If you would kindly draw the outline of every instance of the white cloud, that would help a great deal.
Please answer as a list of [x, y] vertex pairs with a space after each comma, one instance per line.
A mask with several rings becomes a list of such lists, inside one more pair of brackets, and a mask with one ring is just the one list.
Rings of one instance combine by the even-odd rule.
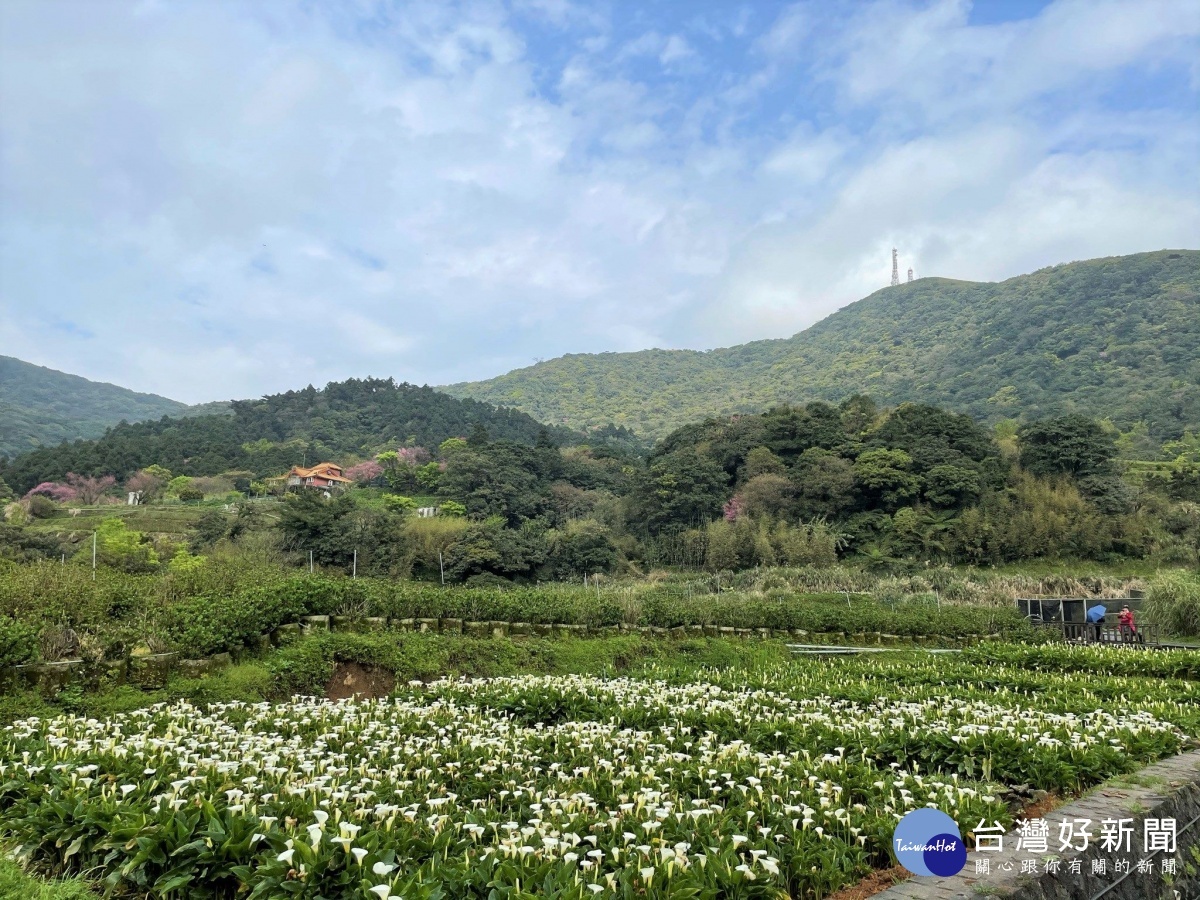
[[[1184, 245], [1199, 234], [1194, 4], [1059, 1], [1031, 20], [975, 27], [965, 2], [796, 4], [771, 19], [750, 5], [691, 22], [618, 18], [618, 9], [563, 0], [400, 4], [371, 0], [340, 6], [293, 3], [59, 3], [0, 8], [0, 331], [4, 353], [190, 401], [246, 396], [368, 373], [433, 384], [484, 376], [565, 352], [718, 345], [791, 333], [888, 281], [891, 245], [920, 273], [995, 279], [1067, 259]], [[1175, 93], [1106, 105], [1103, 86], [1122, 85], [1131, 72]]]
[[794, 134], [767, 157], [762, 164], [762, 169], [766, 173], [787, 178], [795, 184], [814, 184], [829, 177], [836, 164], [842, 160], [849, 149], [847, 137], [831, 130], [813, 134], [810, 129], [805, 128]]
[[976, 27], [969, 24], [970, 0], [936, 0], [923, 7], [888, 0], [862, 8], [825, 51], [828, 73], [851, 102], [859, 104], [877, 101], [899, 103], [904, 114], [919, 116], [922, 121], [944, 121], [961, 114], [1013, 109], [1055, 91], [1087, 87], [1091, 80], [1113, 78], [1128, 64], [1165, 59], [1185, 59], [1200, 32], [1200, 7], [1188, 0], [1058, 0], [1032, 19]]
[[1189, 244], [1200, 231], [1200, 210], [1195, 193], [1164, 190], [1150, 170], [1133, 177], [1137, 157], [1121, 150], [1055, 154], [1048, 149], [1057, 135], [1013, 124], [917, 140], [888, 148], [853, 173], [819, 216], [805, 222], [764, 223], [735, 248], [718, 292], [701, 315], [702, 333], [723, 332], [731, 343], [764, 336], [763, 323], [773, 324], [776, 336], [791, 333], [847, 303], [888, 284], [891, 246], [900, 248], [902, 270], [912, 265], [918, 274], [977, 280], [997, 280], [1057, 262]]
[[685, 39], [679, 35], [671, 35], [664, 44], [659, 56], [660, 63], [665, 67], [693, 57], [695, 52]]

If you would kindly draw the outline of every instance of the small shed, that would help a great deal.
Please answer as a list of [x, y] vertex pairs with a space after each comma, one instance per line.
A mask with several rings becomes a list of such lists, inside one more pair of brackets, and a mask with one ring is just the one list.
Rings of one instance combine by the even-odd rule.
[[1023, 616], [1035, 622], [1048, 623], [1084, 623], [1086, 619], [1086, 609], [1089, 602], [1084, 598], [1022, 598], [1017, 600], [1017, 606]]

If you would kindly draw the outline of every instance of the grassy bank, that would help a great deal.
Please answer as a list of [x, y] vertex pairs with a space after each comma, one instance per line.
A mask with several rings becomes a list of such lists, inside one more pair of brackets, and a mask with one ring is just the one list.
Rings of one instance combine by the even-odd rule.
[[28, 690], [0, 697], [0, 724], [31, 716], [48, 717], [65, 713], [101, 718], [157, 704], [184, 700], [195, 703], [282, 701], [294, 695], [323, 695], [338, 663], [352, 663], [389, 672], [397, 684], [454, 676], [480, 678], [532, 673], [548, 675], [594, 674], [599, 675], [639, 672], [652, 664], [685, 666], [690, 669], [773, 666], [784, 663], [789, 654], [782, 642], [708, 638], [666, 641], [632, 635], [580, 639], [560, 638], [482, 639], [456, 635], [385, 632], [373, 634], [326, 634], [313, 636], [289, 646], [202, 678], [172, 677], [162, 689], [147, 691], [127, 685], [96, 693], [70, 688], [49, 701]]
[[98, 900], [100, 894], [96, 892], [82, 878], [60, 879], [44, 879], [27, 873], [14, 861], [0, 857], [0, 900]]

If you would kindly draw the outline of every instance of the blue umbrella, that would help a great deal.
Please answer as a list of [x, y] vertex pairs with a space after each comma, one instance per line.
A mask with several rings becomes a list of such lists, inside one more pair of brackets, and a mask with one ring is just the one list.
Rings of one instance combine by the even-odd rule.
[[1099, 623], [1105, 616], [1107, 611], [1105, 605], [1097, 605], [1088, 609], [1086, 615], [1088, 622], [1095, 624]]

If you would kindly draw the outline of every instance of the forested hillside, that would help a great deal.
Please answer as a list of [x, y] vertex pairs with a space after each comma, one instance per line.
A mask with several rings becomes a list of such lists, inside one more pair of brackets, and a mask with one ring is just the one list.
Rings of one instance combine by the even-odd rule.
[[0, 355], [0, 456], [12, 456], [41, 447], [55, 446], [65, 440], [100, 437], [110, 427], [122, 421], [136, 422], [168, 415], [182, 415], [188, 408], [186, 404], [156, 395], [139, 393], [110, 384], [97, 382]]
[[[79, 459], [61, 481], [18, 460], [18, 471], [0, 473], [18, 491], [0, 526], [0, 558], [28, 559], [80, 552], [77, 530], [95, 529], [99, 557], [132, 572], [157, 570], [180, 551], [129, 532], [123, 520], [86, 518], [124, 513], [124, 491], [143, 491], [142, 522], [163, 521], [153, 511], [208, 510], [171, 534], [190, 528], [193, 551], [258, 530], [293, 561], [370, 574], [442, 580], [558, 580], [602, 572], [704, 567], [718, 572], [775, 566], [829, 566], [848, 554], [879, 570], [944, 562], [989, 565], [1033, 559], [1154, 559], [1169, 565], [1195, 565], [1200, 547], [1200, 441], [1195, 434], [1160, 448], [1161, 466], [1129, 482], [1114, 435], [1094, 420], [1074, 415], [1037, 420], [1012, 432], [991, 430], [967, 416], [916, 403], [881, 410], [865, 395], [849, 398], [837, 407], [821, 402], [690, 424], [670, 434], [646, 458], [609, 446], [559, 446], [524, 415], [459, 403], [431, 391], [381, 382], [352, 382], [242, 405], [197, 456], [181, 463], [175, 434], [132, 425], [162, 439], [125, 447], [141, 454], [135, 462]], [[362, 415], [356, 436], [365, 446], [384, 433], [391, 439], [337, 455], [354, 484], [326, 499], [319, 490], [287, 490], [280, 476], [307, 451], [309, 463], [338, 449], [293, 438], [307, 422], [319, 433]], [[413, 430], [370, 431], [365, 421], [382, 422], [389, 408]], [[462, 413], [484, 414], [462, 437]], [[439, 506], [436, 518], [415, 515], [421, 505]], [[118, 484], [110, 475], [141, 467]]]
[[760, 341], [710, 352], [649, 350], [643, 352], [568, 355], [486, 381], [449, 386], [448, 393], [521, 408], [541, 421], [579, 428], [613, 422], [655, 439], [686, 422], [707, 416], [761, 411], [779, 402], [836, 401], [863, 391], [885, 404], [913, 401], [936, 403], [985, 421], [1013, 418], [1028, 421], [1047, 415], [1077, 412], [1110, 419], [1124, 430], [1142, 421], [1158, 440], [1173, 439], [1200, 424], [1200, 251], [1163, 251], [1060, 265], [998, 283], [977, 283], [930, 278], [879, 290], [789, 339]]
[[[479, 427], [491, 438], [534, 444], [544, 427], [524, 413], [470, 400], [459, 400], [427, 388], [378, 379], [354, 380], [313, 388], [231, 403], [232, 414], [173, 418], [114, 427], [100, 439], [38, 450], [6, 462], [0, 459], [0, 478], [22, 493], [40, 482], [60, 480], [68, 473], [124, 477], [146, 466], [163, 465], [178, 475], [211, 475], [232, 470], [272, 474], [297, 464], [364, 455], [406, 443], [435, 446], [449, 437], [466, 436]], [[561, 428], [547, 432], [551, 442], [577, 442], [581, 436]]]

